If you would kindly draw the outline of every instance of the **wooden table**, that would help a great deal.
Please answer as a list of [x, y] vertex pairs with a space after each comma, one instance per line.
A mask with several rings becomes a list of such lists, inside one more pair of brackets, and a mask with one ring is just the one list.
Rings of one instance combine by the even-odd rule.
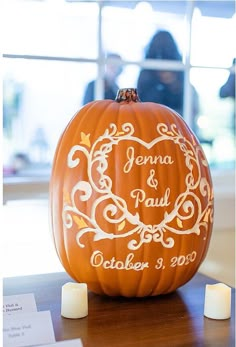
[[126, 347], [137, 346], [141, 347], [150, 346], [160, 347], [164, 346], [171, 347], [235, 347], [235, 333], [234, 288], [232, 292], [232, 312], [231, 319], [218, 321], [205, 318], [203, 314], [204, 308], [204, 301], [205, 285], [215, 283], [215, 281], [199, 273], [187, 284], [171, 294], [163, 296], [138, 299], [117, 298], [103, 297], [89, 292], [89, 313], [86, 318], [74, 320], [64, 318], [60, 316], [61, 296], [61, 286], [72, 279], [65, 273], [47, 274], [3, 279], [3, 295], [10, 295], [28, 293], [34, 293], [38, 310], [50, 310], [52, 317], [56, 340], [59, 341], [68, 339], [81, 338], [84, 347], [108, 347], [119, 346]]

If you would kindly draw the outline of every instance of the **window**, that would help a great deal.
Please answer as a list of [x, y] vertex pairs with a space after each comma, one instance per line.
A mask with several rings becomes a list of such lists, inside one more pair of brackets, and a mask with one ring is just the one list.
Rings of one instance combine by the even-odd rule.
[[[54, 152], [60, 135], [73, 115], [83, 104], [83, 99], [86, 87], [91, 80], [95, 80], [95, 98], [99, 99], [104, 97], [103, 75], [109, 61], [108, 52], [119, 53], [120, 57], [112, 62], [117, 66], [122, 67], [122, 71], [117, 80], [118, 87], [131, 87], [137, 85], [140, 71], [145, 68], [154, 71], [167, 69], [182, 72], [184, 77], [184, 91], [182, 115], [197, 134], [202, 143], [211, 166], [215, 168], [232, 168], [234, 164], [234, 109], [234, 97], [220, 98], [220, 89], [226, 82], [230, 74], [235, 50], [235, 42], [233, 32], [235, 22], [234, 1], [132, 1], [128, 2], [124, 1], [42, 0], [5, 0], [4, 5], [3, 26], [4, 30], [3, 55], [3, 134], [4, 155], [3, 162], [5, 176], [16, 176], [49, 175]], [[175, 40], [182, 59], [176, 61], [145, 58], [149, 41], [158, 30], [169, 31]], [[196, 98], [192, 91], [193, 86], [198, 99], [198, 111], [193, 119], [193, 105]]]
[[[67, 124], [84, 102], [85, 91], [90, 81], [95, 80], [95, 99], [102, 99], [105, 95], [105, 87], [103, 77], [110, 63], [121, 70], [116, 82], [119, 87], [137, 87], [141, 70], [148, 69], [154, 74], [158, 71], [174, 71], [182, 77], [183, 91], [182, 103], [180, 113], [197, 134], [203, 146], [212, 170], [215, 200], [214, 235], [218, 238], [224, 229], [224, 237], [228, 243], [234, 238], [235, 222], [234, 164], [235, 160], [235, 93], [221, 92], [222, 87], [231, 80], [235, 89], [232, 63], [236, 53], [234, 1], [189, 0], [183, 1], [152, 0], [148, 1], [76, 0], [3, 0], [2, 13], [2, 51], [3, 99], [3, 203], [17, 199], [43, 199], [35, 204], [31, 200], [25, 203], [11, 201], [4, 208], [4, 219], [12, 232], [5, 233], [4, 240], [5, 259], [15, 253], [18, 260], [18, 268], [10, 260], [4, 271], [5, 276], [20, 275], [57, 271], [62, 271], [57, 258], [53, 259], [53, 252], [49, 239], [47, 215], [48, 207], [48, 185], [53, 157], [58, 140]], [[173, 37], [180, 55], [178, 60], [163, 59], [160, 55], [154, 59], [146, 57], [150, 40], [160, 30], [168, 31]], [[27, 219], [26, 227], [19, 232], [18, 224], [22, 224]], [[44, 252], [44, 261], [29, 261], [29, 259], [41, 259], [42, 248]], [[110, 56], [109, 53], [115, 53], [120, 56]]]

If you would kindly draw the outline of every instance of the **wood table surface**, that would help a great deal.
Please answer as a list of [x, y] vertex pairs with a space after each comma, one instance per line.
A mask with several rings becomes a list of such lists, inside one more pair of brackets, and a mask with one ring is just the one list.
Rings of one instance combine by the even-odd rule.
[[101, 296], [88, 292], [89, 312], [87, 317], [75, 320], [63, 318], [60, 313], [61, 305], [61, 289], [62, 285], [72, 280], [65, 272], [10, 278], [3, 279], [3, 295], [11, 295], [29, 293], [34, 293], [38, 311], [50, 310], [53, 323], [56, 341], [60, 341], [70, 339], [81, 338], [84, 347], [106, 347], [117, 346], [128, 347], [135, 346], [142, 347], [149, 346], [160, 347], [164, 346], [177, 347], [193, 347], [197, 346], [218, 347], [235, 347], [235, 290], [232, 288], [232, 309], [231, 318], [227, 320], [214, 320], [204, 317], [204, 306], [205, 284], [215, 284], [216, 281], [198, 273], [192, 280], [173, 293], [166, 295], [154, 297], [128, 299], [120, 297], [115, 298]]

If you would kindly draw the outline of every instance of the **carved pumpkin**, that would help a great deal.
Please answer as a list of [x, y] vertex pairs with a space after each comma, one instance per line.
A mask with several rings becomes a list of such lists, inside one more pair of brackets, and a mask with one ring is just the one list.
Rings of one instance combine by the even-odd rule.
[[89, 289], [95, 293], [113, 296], [140, 297], [169, 293], [186, 283], [193, 277], [205, 257], [211, 236], [213, 216], [213, 189], [208, 164], [199, 142], [181, 117], [174, 111], [162, 105], [146, 102], [140, 102], [135, 89], [124, 89], [119, 91], [116, 101], [109, 100], [95, 101], [83, 107], [73, 118], [60, 138], [55, 154], [50, 185], [51, 224], [57, 253], [65, 269], [74, 280], [87, 283]]

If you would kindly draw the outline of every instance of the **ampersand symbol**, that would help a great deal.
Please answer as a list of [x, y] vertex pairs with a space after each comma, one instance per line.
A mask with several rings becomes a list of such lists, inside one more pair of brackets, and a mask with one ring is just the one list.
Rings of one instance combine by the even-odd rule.
[[152, 188], [153, 188], [157, 190], [158, 185], [158, 181], [155, 177], [155, 171], [156, 170], [152, 169], [151, 168], [149, 176], [147, 180], [147, 184]]

